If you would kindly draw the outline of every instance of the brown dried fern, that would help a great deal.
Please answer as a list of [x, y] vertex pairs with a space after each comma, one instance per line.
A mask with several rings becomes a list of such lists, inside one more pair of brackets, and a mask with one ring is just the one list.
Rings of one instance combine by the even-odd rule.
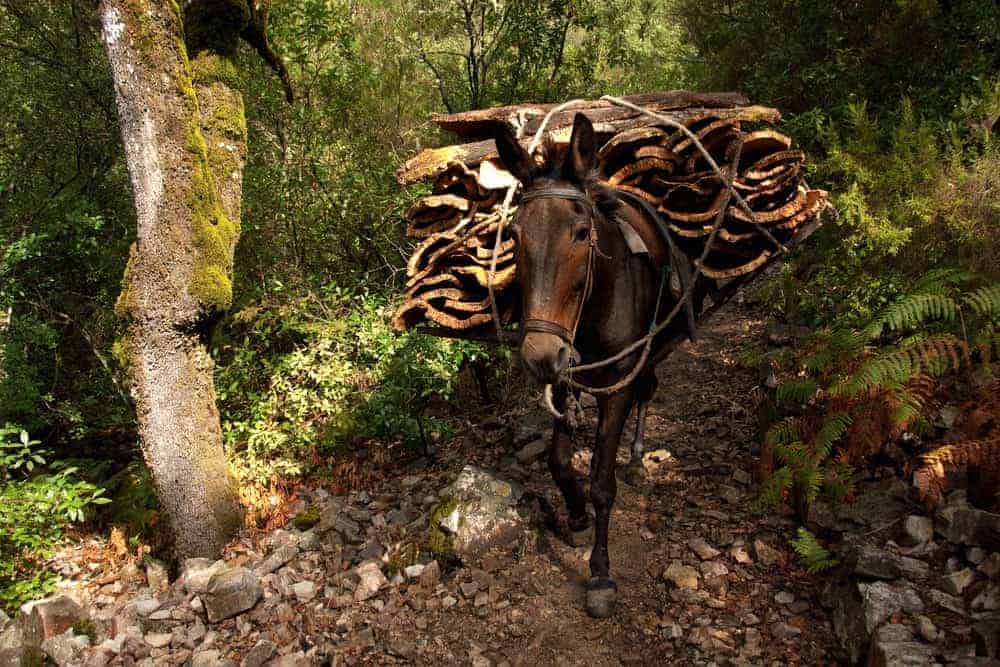
[[913, 482], [921, 499], [930, 511], [934, 509], [947, 489], [948, 475], [965, 468], [971, 476], [976, 475], [982, 488], [977, 489], [981, 495], [990, 495], [996, 490], [997, 482], [1000, 478], [1000, 434], [994, 437], [981, 440], [969, 440], [942, 446], [922, 456], [921, 465], [914, 473]]

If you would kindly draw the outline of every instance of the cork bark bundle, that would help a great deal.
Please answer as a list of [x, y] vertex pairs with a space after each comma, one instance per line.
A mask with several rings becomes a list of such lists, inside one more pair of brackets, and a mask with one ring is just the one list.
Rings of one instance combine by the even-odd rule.
[[[682, 123], [691, 131], [727, 175], [738, 161], [734, 186], [752, 210], [757, 224], [737, 203], [691, 139], [682, 132], [632, 110], [601, 101], [588, 102], [552, 116], [546, 130], [557, 146], [568, 143], [574, 115], [583, 112], [594, 124], [601, 147], [598, 154], [600, 177], [610, 186], [646, 199], [664, 215], [679, 246], [693, 259], [700, 256], [722, 206], [726, 206], [723, 224], [702, 267], [703, 275], [719, 284], [758, 271], [777, 255], [778, 249], [757, 227], [758, 223], [783, 244], [793, 244], [826, 205], [827, 192], [807, 189], [803, 179], [804, 152], [793, 147], [790, 138], [770, 128], [781, 119], [777, 109], [752, 105], [738, 93], [691, 93], [683, 90], [628, 96], [626, 100]], [[492, 323], [487, 282], [502, 200], [513, 179], [500, 165], [492, 137], [499, 124], [509, 124], [527, 144], [552, 106], [528, 104], [435, 116], [433, 122], [464, 139], [466, 143], [425, 150], [407, 161], [396, 173], [401, 185], [430, 181], [433, 193], [417, 200], [406, 212], [407, 236], [420, 240], [408, 262], [405, 298], [393, 322], [400, 331], [430, 321], [459, 335]], [[517, 306], [513, 286], [516, 270], [512, 240], [502, 241], [493, 284], [501, 319], [505, 324], [517, 318]]]

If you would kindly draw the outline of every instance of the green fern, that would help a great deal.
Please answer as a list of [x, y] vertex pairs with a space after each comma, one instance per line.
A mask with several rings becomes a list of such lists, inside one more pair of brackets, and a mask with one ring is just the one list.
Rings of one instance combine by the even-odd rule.
[[798, 404], [803, 404], [808, 402], [816, 393], [819, 389], [819, 385], [815, 380], [807, 378], [800, 378], [779, 385], [776, 391], [776, 398], [779, 405]]
[[917, 293], [906, 297], [889, 306], [868, 330], [874, 338], [882, 334], [886, 328], [892, 331], [908, 330], [932, 320], [953, 321], [958, 313], [959, 305], [951, 296], [939, 293]]
[[962, 302], [968, 305], [970, 309], [980, 317], [989, 320], [995, 319], [1000, 317], [1000, 283], [994, 283], [980, 288], [966, 295], [962, 298]]
[[821, 545], [813, 534], [804, 528], [799, 527], [796, 538], [791, 540], [792, 547], [803, 563], [809, 573], [816, 574], [834, 567], [840, 563], [825, 547]]
[[827, 415], [823, 425], [816, 434], [814, 445], [814, 450], [815, 456], [818, 460], [823, 461], [830, 457], [834, 444], [843, 437], [853, 420], [851, 416], [842, 412], [837, 412]]

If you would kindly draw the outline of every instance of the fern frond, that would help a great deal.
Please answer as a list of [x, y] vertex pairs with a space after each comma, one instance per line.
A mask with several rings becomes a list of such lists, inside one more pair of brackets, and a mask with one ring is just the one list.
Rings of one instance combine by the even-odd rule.
[[819, 461], [824, 461], [830, 456], [833, 446], [846, 432], [853, 420], [849, 414], [842, 412], [835, 412], [827, 416], [822, 426], [816, 434], [814, 442], [815, 452], [815, 458]]
[[799, 378], [779, 385], [776, 391], [776, 398], [779, 404], [803, 404], [808, 402], [816, 393], [819, 389], [818, 383], [814, 380], [806, 378]]
[[790, 542], [793, 548], [802, 561], [809, 573], [815, 574], [836, 566], [839, 562], [816, 538], [813, 534], [804, 528], [798, 527], [797, 536]]
[[930, 320], [951, 321], [955, 319], [958, 309], [958, 303], [948, 294], [930, 292], [912, 294], [890, 305], [876, 321], [878, 324], [876, 336], [881, 334], [885, 328], [896, 331], [912, 329]]
[[792, 484], [792, 478], [791, 471], [786, 467], [782, 467], [777, 470], [767, 479], [762, 488], [758, 500], [758, 504], [765, 508], [772, 508], [781, 503]]
[[953, 268], [937, 268], [929, 271], [922, 276], [914, 286], [912, 292], [917, 293], [944, 293], [950, 287], [967, 283], [975, 279], [976, 275], [970, 272]]
[[951, 370], [958, 369], [969, 359], [970, 353], [968, 345], [954, 336], [944, 335], [926, 339], [908, 347], [890, 349], [868, 360], [853, 374], [836, 383], [830, 390], [831, 396], [856, 396], [862, 392], [880, 388], [897, 388], [919, 374], [939, 376]]
[[980, 288], [970, 293], [963, 296], [962, 302], [969, 306], [972, 311], [982, 318], [990, 320], [1000, 318], [1000, 283], [995, 283]]
[[768, 431], [766, 437], [766, 443], [773, 448], [774, 447], [791, 443], [801, 438], [801, 427], [800, 420], [793, 417], [789, 417], [773, 425]]
[[1000, 472], [1000, 436], [984, 440], [971, 440], [942, 446], [921, 457], [921, 466], [914, 472], [913, 482], [921, 499], [930, 510], [937, 505], [946, 489], [948, 472], [963, 466], [974, 468], [996, 475]]

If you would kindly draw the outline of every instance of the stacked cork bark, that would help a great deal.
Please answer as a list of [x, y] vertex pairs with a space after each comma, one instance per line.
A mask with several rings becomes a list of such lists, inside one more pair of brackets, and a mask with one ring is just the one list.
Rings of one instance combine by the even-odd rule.
[[[774, 242], [793, 244], [826, 203], [826, 192], [806, 188], [803, 179], [804, 152], [793, 148], [788, 137], [768, 127], [781, 119], [778, 110], [750, 105], [740, 94], [672, 91], [625, 97], [629, 101], [686, 125], [729, 178], [735, 169], [734, 187], [754, 213], [753, 218], [737, 203], [691, 139], [683, 133], [638, 112], [597, 100], [553, 115], [546, 129], [557, 146], [568, 142], [575, 113], [587, 114], [598, 133], [600, 177], [610, 186], [646, 199], [664, 215], [680, 247], [693, 259], [701, 255], [718, 214], [726, 207], [723, 223], [702, 266], [703, 276], [720, 283], [760, 270], [779, 251]], [[458, 335], [492, 323], [492, 312], [487, 285], [503, 198], [513, 179], [499, 164], [492, 136], [500, 123], [519, 129], [526, 145], [553, 105], [522, 105], [435, 116], [434, 122], [468, 142], [424, 151], [405, 163], [396, 173], [401, 184], [430, 181], [433, 193], [417, 200], [405, 214], [408, 236], [420, 240], [408, 262], [405, 300], [396, 315], [395, 326], [401, 330], [429, 320]], [[513, 285], [516, 269], [512, 240], [502, 239], [492, 286], [504, 324], [517, 317]]]

